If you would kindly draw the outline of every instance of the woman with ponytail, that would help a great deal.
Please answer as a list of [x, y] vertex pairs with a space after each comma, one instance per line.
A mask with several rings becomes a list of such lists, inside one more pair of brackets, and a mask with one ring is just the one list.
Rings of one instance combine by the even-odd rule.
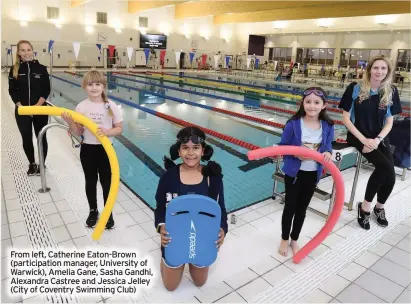
[[[213, 150], [211, 146], [207, 144], [204, 132], [195, 127], [186, 127], [177, 134], [177, 142], [170, 147], [170, 157], [164, 157], [164, 163], [167, 170], [160, 180], [155, 198], [157, 203], [155, 211], [155, 226], [158, 232], [161, 236], [161, 242], [162, 258], [160, 267], [164, 286], [167, 290], [172, 291], [176, 289], [180, 284], [185, 265], [175, 266], [170, 266], [165, 262], [164, 249], [172, 240], [168, 236], [165, 220], [166, 208], [169, 201], [178, 196], [189, 194], [197, 194], [207, 196], [217, 201], [221, 209], [220, 233], [216, 238], [216, 245], [218, 249], [223, 243], [225, 236], [228, 230], [227, 215], [224, 201], [223, 178], [221, 166], [217, 163], [210, 160], [213, 154]], [[204, 285], [208, 276], [208, 267], [200, 267], [193, 264], [189, 264], [189, 271], [195, 285], [200, 286]], [[175, 164], [173, 161], [179, 158], [182, 160], [182, 164]], [[202, 165], [200, 161], [207, 161], [207, 165]]]
[[[86, 128], [74, 122], [69, 114], [65, 113], [62, 116], [70, 126], [70, 132], [82, 138], [80, 154], [80, 158], [85, 177], [85, 188], [90, 210], [86, 223], [87, 227], [94, 227], [98, 219], [99, 214], [97, 204], [97, 193], [96, 189], [98, 177], [103, 190], [104, 206], [107, 200], [111, 183], [111, 169], [108, 157], [100, 141]], [[88, 98], [77, 105], [75, 111], [91, 119], [99, 126], [98, 131], [98, 136], [108, 136], [111, 142], [113, 141], [112, 137], [122, 134], [122, 124], [123, 118], [120, 110], [115, 103], [109, 100], [105, 92], [107, 86], [105, 77], [100, 71], [90, 71], [84, 75], [82, 86], [86, 91]], [[114, 220], [111, 214], [105, 228], [110, 229], [114, 227]]]
[[[22, 137], [24, 151], [29, 162], [29, 168], [27, 172], [28, 176], [40, 175], [40, 171], [35, 161], [35, 155], [34, 151], [32, 130], [34, 126], [36, 138], [44, 126], [48, 124], [48, 116], [44, 115], [24, 116], [18, 115], [17, 110], [18, 106], [46, 106], [46, 100], [50, 93], [50, 86], [49, 75], [46, 67], [33, 58], [33, 45], [28, 41], [22, 40], [17, 43], [17, 51], [14, 63], [9, 72], [9, 93], [15, 105], [15, 116], [19, 131]], [[43, 149], [44, 157], [46, 159], [48, 147], [46, 135], [43, 136]]]

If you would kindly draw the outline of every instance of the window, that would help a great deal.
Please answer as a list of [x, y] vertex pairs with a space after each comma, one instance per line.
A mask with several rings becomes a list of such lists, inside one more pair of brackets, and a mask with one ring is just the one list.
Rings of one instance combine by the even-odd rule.
[[270, 54], [272, 54], [272, 58], [270, 55], [269, 59], [272, 60], [280, 62], [291, 62], [292, 48], [284, 48], [279, 47], [275, 48], [270, 48]]
[[398, 52], [398, 54], [396, 66], [396, 70], [404, 71], [409, 71], [411, 68], [411, 50], [409, 49], [399, 49]]
[[292, 48], [287, 48], [286, 59], [287, 62], [291, 62], [292, 56]]
[[59, 19], [59, 8], [57, 7], [47, 7], [47, 19], [51, 19], [51, 20], [55, 19]]
[[142, 28], [148, 28], [148, 17], [139, 17], [139, 27]]
[[103, 12], [97, 12], [97, 24], [107, 24], [107, 13]]
[[348, 67], [355, 68], [358, 66], [365, 66], [371, 58], [379, 54], [382, 54], [389, 58], [391, 50], [385, 49], [350, 49], [341, 49], [340, 60], [340, 67]]
[[305, 63], [313, 65], [332, 65], [334, 61], [334, 55], [335, 49], [321, 48], [305, 48], [303, 49], [297, 49], [297, 55], [300, 51], [303, 54], [302, 59], [302, 63], [305, 64]]

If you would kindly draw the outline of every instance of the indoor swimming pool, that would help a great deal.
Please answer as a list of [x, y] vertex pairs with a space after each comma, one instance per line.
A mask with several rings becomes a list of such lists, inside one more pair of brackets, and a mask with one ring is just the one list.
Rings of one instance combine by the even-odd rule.
[[[283, 124], [292, 115], [259, 108], [260, 103], [295, 111], [297, 107], [296, 103], [257, 99], [218, 91], [134, 76], [107, 74], [109, 96], [121, 107], [124, 120], [123, 125], [123, 133], [114, 140], [114, 145], [119, 161], [122, 181], [150, 207], [155, 208], [155, 194], [159, 179], [164, 172], [163, 157], [168, 154], [169, 148], [176, 140], [176, 134], [183, 126], [155, 115], [155, 113], [162, 113], [213, 130], [241, 141], [261, 147], [271, 146], [279, 142], [282, 130], [265, 124], [246, 120], [227, 114], [216, 113], [212, 108], [219, 108]], [[220, 163], [223, 169], [226, 206], [228, 213], [271, 197], [273, 185], [272, 175], [276, 167], [269, 159], [249, 162], [246, 155], [248, 150], [240, 145], [207, 135], [208, 143], [214, 148], [214, 155], [212, 159]], [[55, 73], [53, 79], [53, 91], [52, 102], [57, 106], [74, 110], [77, 104], [86, 98], [86, 93], [80, 87], [82, 79], [80, 74]], [[344, 159], [341, 169], [352, 166], [355, 161], [355, 154]], [[338, 119], [338, 113], [332, 113], [333, 118]], [[336, 129], [344, 127], [336, 124]]]

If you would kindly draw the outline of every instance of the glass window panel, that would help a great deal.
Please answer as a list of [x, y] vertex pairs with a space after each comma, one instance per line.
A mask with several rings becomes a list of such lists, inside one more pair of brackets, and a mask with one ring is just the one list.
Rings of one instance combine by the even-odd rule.
[[381, 50], [381, 54], [382, 54], [387, 57], [389, 58], [390, 56], [391, 50], [387, 49], [388, 50]]
[[346, 66], [348, 63], [348, 55], [350, 51], [350, 49], [341, 49], [340, 60], [340, 66]]
[[280, 54], [281, 58], [281, 61], [285, 61], [286, 59], [287, 52], [287, 48], [281, 48], [281, 56]]
[[275, 60], [279, 60], [280, 56], [281, 49], [279, 48], [274, 48], [274, 54]]
[[369, 59], [371, 59], [377, 55], [380, 54], [380, 50], [378, 50], [372, 49], [374, 50], [370, 50], [370, 55]]

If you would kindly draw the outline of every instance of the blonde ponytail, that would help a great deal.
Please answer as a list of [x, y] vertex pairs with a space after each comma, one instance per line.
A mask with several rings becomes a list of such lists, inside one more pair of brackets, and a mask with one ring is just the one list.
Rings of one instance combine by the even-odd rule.
[[19, 53], [20, 45], [23, 44], [29, 44], [33, 51], [33, 47], [32, 45], [29, 41], [25, 40], [20, 40], [17, 44], [17, 52], [15, 57], [15, 61], [13, 67], [13, 78], [17, 79], [18, 77], [18, 73], [20, 66], [20, 58]]
[[20, 58], [17, 52], [15, 59], [15, 61], [13, 67], [13, 78], [17, 79], [18, 77], [18, 73], [20, 66]]
[[105, 104], [109, 111], [109, 116], [112, 117], [114, 116], [113, 112], [110, 106], [109, 101], [104, 91], [102, 93], [102, 97]]

